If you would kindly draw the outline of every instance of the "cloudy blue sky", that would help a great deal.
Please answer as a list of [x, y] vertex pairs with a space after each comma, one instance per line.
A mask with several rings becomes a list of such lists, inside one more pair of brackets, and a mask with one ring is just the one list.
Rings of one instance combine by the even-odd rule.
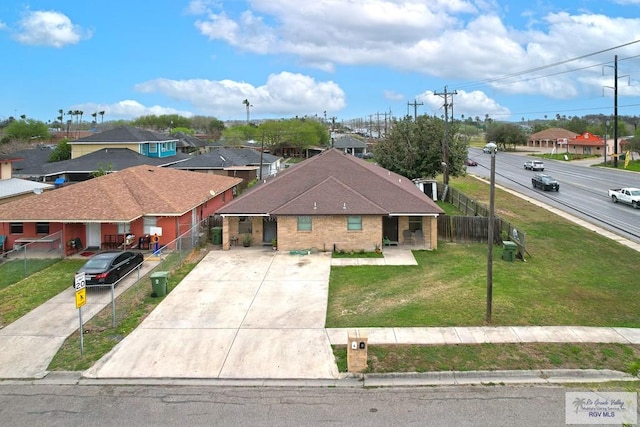
[[551, 1], [459, 0], [158, 0], [148, 1], [6, 0], [0, 1], [0, 51], [2, 55], [2, 82], [0, 88], [0, 119], [21, 115], [45, 121], [54, 120], [59, 110], [82, 109], [86, 121], [92, 112], [105, 111], [104, 120], [129, 119], [148, 114], [212, 115], [222, 120], [246, 120], [245, 98], [251, 102], [250, 119], [324, 115], [342, 120], [388, 114], [398, 117], [414, 111], [407, 104], [418, 102], [418, 114], [443, 114], [443, 98], [433, 92], [453, 91], [453, 115], [516, 121], [562, 115], [609, 114], [613, 113], [614, 55], [618, 55], [619, 115], [640, 115], [640, 0], [555, 0]]

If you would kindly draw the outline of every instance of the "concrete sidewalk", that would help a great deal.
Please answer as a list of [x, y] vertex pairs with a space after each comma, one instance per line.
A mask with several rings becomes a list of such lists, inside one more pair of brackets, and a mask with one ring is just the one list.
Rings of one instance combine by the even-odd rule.
[[601, 343], [640, 344], [640, 329], [630, 328], [567, 326], [506, 326], [502, 327], [423, 327], [401, 328], [335, 328], [327, 329], [331, 345], [346, 345], [348, 334], [354, 332], [368, 336], [369, 345], [399, 344], [444, 345], [494, 343]]
[[[72, 334], [79, 329], [79, 311], [75, 306], [75, 291], [72, 287], [72, 278], [70, 278], [69, 288], [30, 312], [0, 330], [0, 378], [41, 378], [47, 375], [47, 367], [66, 339]], [[95, 292], [91, 289], [87, 289], [87, 300], [82, 310], [83, 323], [85, 323], [111, 303], [111, 292]], [[139, 272], [134, 270], [131, 274], [121, 281], [115, 289], [116, 298], [159, 263], [155, 261], [145, 261]]]

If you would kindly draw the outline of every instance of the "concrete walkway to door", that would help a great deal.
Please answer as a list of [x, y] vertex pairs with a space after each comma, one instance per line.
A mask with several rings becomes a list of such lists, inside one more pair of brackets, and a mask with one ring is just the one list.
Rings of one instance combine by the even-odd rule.
[[224, 378], [318, 379], [338, 378], [338, 372], [327, 332], [324, 327], [327, 307], [331, 253], [315, 253], [303, 256], [254, 247], [223, 251], [211, 251], [199, 264], [158, 306], [136, 329], [84, 374], [85, 378]]

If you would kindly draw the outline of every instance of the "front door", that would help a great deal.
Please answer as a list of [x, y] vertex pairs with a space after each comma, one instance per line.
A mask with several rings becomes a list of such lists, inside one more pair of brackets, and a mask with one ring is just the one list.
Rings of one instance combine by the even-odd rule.
[[398, 217], [391, 217], [387, 216], [383, 218], [383, 238], [386, 238], [392, 241], [398, 241]]
[[101, 248], [101, 223], [85, 223], [86, 235], [86, 247]]
[[271, 243], [273, 239], [277, 239], [277, 222], [276, 218], [272, 217], [263, 217], [263, 243]]

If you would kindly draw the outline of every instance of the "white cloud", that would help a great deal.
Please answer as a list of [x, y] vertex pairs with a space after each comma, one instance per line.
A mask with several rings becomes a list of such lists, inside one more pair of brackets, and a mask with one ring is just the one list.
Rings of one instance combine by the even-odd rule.
[[62, 13], [54, 11], [28, 11], [18, 23], [18, 30], [15, 35], [16, 40], [22, 43], [30, 45], [50, 46], [59, 48], [69, 44], [77, 44], [81, 39], [91, 37], [91, 33], [72, 23], [70, 19]]
[[281, 72], [282, 73], [269, 75], [265, 84], [261, 86], [255, 86], [249, 83], [230, 80], [215, 81], [203, 79], [175, 80], [160, 78], [138, 84], [134, 89], [143, 93], [160, 93], [172, 99], [189, 102], [199, 112], [220, 117], [237, 116], [245, 112], [246, 108], [242, 101], [247, 98], [252, 105], [251, 114], [266, 114], [287, 116], [293, 114], [314, 114], [320, 111], [336, 112], [345, 107], [345, 95], [342, 89], [332, 81], [318, 82], [311, 77], [295, 73]]
[[190, 14], [199, 15], [204, 14], [210, 11], [212, 7], [218, 6], [220, 2], [217, 0], [191, 0], [186, 8], [186, 12]]
[[[309, 2], [300, 8], [300, 0], [252, 0], [251, 9], [235, 13], [219, 8], [206, 10], [206, 16], [196, 22], [196, 27], [209, 39], [222, 41], [238, 49], [265, 55], [292, 55], [304, 64], [331, 72], [339, 65], [360, 66], [373, 65], [460, 81], [477, 81], [478, 87], [486, 86], [485, 80], [558, 62], [640, 39], [640, 19], [611, 17], [595, 14], [571, 15], [565, 12], [558, 13], [526, 11], [529, 27], [520, 29], [505, 25], [501, 17], [503, 12], [495, 1], [435, 0], [330, 0]], [[506, 93], [540, 94], [560, 99], [573, 98], [585, 90], [593, 92], [600, 88], [583, 86], [588, 80], [576, 76], [601, 73], [600, 69], [595, 67], [568, 75], [524, 81], [516, 79], [491, 83], [494, 89]], [[596, 64], [603, 61], [604, 54], [597, 58], [584, 59], [549, 71], [539, 72], [539, 76]], [[636, 54], [631, 47], [617, 53], [631, 56]]]
[[4, 30], [7, 29], [7, 25], [4, 22], [0, 21], [0, 30]]
[[[487, 113], [491, 117], [499, 117], [503, 118], [511, 115], [511, 111], [507, 108], [500, 105], [496, 100], [491, 98], [481, 91], [473, 91], [469, 92], [462, 90], [457, 90], [447, 95], [447, 103], [453, 103], [453, 114], [455, 118], [460, 118], [463, 113], [465, 117], [479, 117], [484, 118]], [[424, 104], [425, 109], [438, 116], [444, 115], [444, 96], [435, 94], [433, 91], [425, 91], [417, 96], [416, 99]], [[450, 108], [448, 112], [450, 119], [452, 112]]]
[[400, 101], [406, 98], [403, 94], [390, 90], [386, 90], [385, 89], [384, 94], [385, 99], [393, 101]]
[[100, 104], [88, 103], [75, 105], [70, 108], [73, 110], [78, 109], [85, 112], [85, 116], [90, 117], [93, 112], [105, 111], [104, 117], [106, 120], [125, 119], [131, 119], [142, 116], [151, 115], [162, 115], [177, 114], [186, 117], [190, 117], [194, 115], [192, 112], [169, 108], [156, 105], [152, 106], [146, 106], [135, 100], [125, 100], [111, 104]]

